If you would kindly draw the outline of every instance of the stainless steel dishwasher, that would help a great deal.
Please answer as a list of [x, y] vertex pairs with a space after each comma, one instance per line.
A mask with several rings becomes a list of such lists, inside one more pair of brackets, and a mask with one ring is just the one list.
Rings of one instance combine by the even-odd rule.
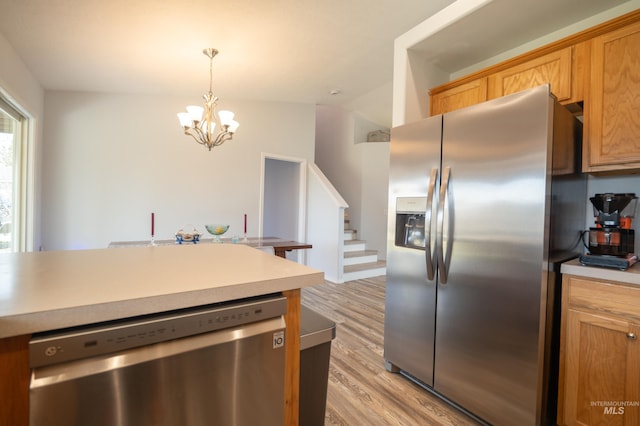
[[286, 299], [280, 295], [263, 297], [123, 320], [35, 335], [28, 346], [32, 371], [30, 387], [30, 425], [36, 425], [172, 426], [203, 425], [282, 425], [284, 420], [284, 352]]

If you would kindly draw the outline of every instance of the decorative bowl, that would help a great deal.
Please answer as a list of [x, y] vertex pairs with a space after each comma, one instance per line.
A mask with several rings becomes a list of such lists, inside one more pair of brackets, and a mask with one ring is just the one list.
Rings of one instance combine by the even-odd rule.
[[222, 243], [221, 242], [223, 241], [218, 237], [223, 234], [229, 229], [229, 225], [211, 224], [206, 224], [205, 227], [210, 234], [214, 236], [214, 242]]
[[210, 234], [213, 235], [221, 235], [225, 233], [229, 228], [229, 225], [209, 224], [210, 225], [205, 225], [205, 227]]

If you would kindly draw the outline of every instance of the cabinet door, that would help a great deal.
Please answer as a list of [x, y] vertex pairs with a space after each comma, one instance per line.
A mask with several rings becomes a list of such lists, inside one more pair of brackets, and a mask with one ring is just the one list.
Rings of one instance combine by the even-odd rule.
[[640, 21], [593, 39], [591, 55], [591, 88], [585, 103], [585, 124], [586, 160], [585, 171], [602, 171], [628, 169], [640, 169], [640, 85]]
[[483, 102], [487, 100], [487, 78], [480, 78], [480, 79], [454, 87], [439, 93], [433, 94], [430, 100], [430, 114], [433, 115], [441, 114]]
[[564, 412], [564, 424], [573, 425], [638, 425], [640, 421], [640, 376], [638, 372], [640, 359], [640, 342], [637, 338], [640, 327], [626, 321], [593, 314], [577, 310], [569, 309], [567, 313], [566, 332]]
[[542, 84], [550, 83], [552, 92], [560, 102], [566, 102], [572, 100], [572, 46], [545, 55], [495, 73], [488, 77], [488, 98], [493, 99], [541, 85]]
[[31, 372], [29, 365], [29, 351], [28, 346], [31, 335], [23, 335], [14, 337], [4, 338], [0, 339], [0, 396], [0, 425], [27, 425], [29, 422], [29, 388]]

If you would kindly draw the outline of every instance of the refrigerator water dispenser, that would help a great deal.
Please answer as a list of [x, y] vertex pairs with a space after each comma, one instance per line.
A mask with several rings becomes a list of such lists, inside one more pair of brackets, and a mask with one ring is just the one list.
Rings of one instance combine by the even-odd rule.
[[426, 197], [398, 197], [396, 203], [396, 225], [395, 244], [398, 246], [425, 250], [425, 218], [427, 203]]

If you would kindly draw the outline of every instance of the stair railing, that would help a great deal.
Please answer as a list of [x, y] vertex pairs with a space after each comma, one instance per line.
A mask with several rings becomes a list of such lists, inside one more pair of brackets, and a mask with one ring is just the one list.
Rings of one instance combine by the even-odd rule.
[[307, 241], [312, 244], [313, 248], [307, 252], [307, 265], [324, 272], [326, 280], [335, 283], [343, 283], [344, 233], [344, 214], [348, 205], [343, 198], [323, 173], [315, 164], [309, 163], [308, 167], [307, 218]]

